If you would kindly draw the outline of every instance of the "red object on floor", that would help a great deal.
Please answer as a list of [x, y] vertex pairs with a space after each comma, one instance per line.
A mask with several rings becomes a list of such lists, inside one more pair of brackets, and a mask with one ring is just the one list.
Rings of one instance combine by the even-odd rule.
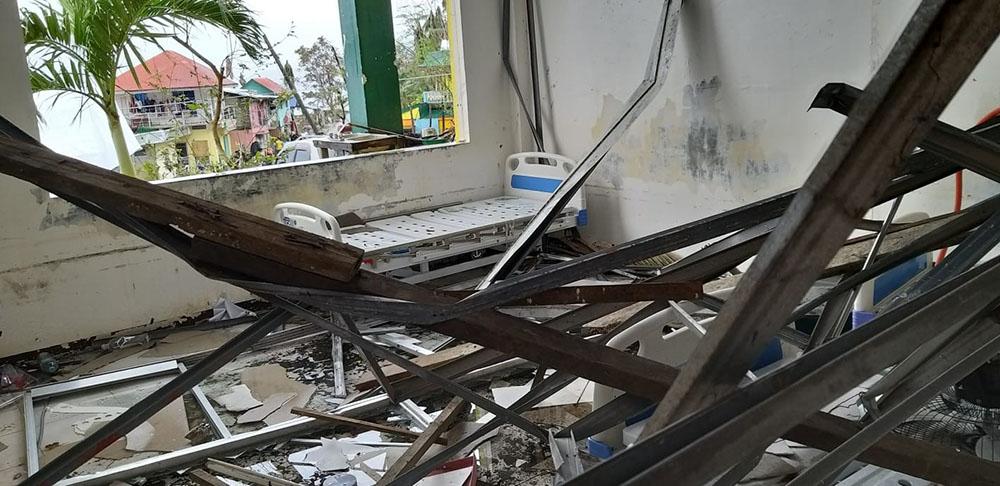
[[436, 475], [452, 471], [468, 468], [472, 469], [469, 477], [463, 485], [464, 486], [476, 486], [478, 474], [476, 460], [474, 456], [467, 456], [469, 457], [448, 462], [443, 464], [429, 473], [427, 477]]

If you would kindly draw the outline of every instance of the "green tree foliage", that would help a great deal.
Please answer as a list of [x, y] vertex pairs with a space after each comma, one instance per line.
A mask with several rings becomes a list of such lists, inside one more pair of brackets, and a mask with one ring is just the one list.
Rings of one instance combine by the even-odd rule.
[[319, 37], [311, 46], [301, 46], [295, 51], [299, 58], [299, 70], [303, 75], [295, 77], [296, 81], [302, 81], [305, 89], [300, 92], [305, 98], [321, 107], [325, 120], [343, 120], [346, 112], [346, 89], [342, 56], [333, 45], [323, 37]]
[[195, 24], [207, 24], [232, 33], [250, 57], [258, 58], [262, 34], [252, 12], [239, 0], [53, 0], [21, 10], [21, 23], [29, 62], [32, 90], [55, 90], [78, 93], [99, 106], [106, 114], [122, 173], [134, 176], [135, 170], [126, 147], [115, 99], [115, 81], [119, 68], [126, 65], [135, 77], [136, 66], [145, 63], [137, 44], [177, 35], [186, 35]]
[[396, 49], [397, 65], [400, 79], [401, 101], [403, 109], [421, 101], [423, 93], [427, 91], [448, 91], [450, 80], [450, 62], [447, 51], [442, 50], [442, 41], [448, 40], [446, 11], [443, 0], [440, 6], [433, 8], [416, 6], [403, 10], [397, 14], [397, 19], [404, 27], [397, 37]]

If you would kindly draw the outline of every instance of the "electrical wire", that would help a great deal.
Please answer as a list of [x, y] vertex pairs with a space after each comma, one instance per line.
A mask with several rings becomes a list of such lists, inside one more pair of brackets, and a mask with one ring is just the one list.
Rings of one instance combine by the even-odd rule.
[[[963, 176], [964, 170], [959, 170], [955, 175], [955, 188], [953, 208], [953, 212], [957, 213], [961, 211], [964, 192], [964, 180]], [[977, 125], [981, 125], [1000, 115], [1000, 107], [997, 107], [980, 119]], [[947, 247], [939, 250], [938, 254], [935, 260], [935, 265], [940, 264], [943, 260], [947, 253]]]

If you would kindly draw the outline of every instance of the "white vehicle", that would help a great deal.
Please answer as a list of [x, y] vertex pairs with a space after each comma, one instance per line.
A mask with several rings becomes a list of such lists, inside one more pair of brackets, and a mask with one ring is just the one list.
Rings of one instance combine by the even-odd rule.
[[329, 142], [328, 138], [324, 136], [312, 136], [286, 142], [277, 155], [275, 163], [280, 164], [295, 162], [324, 159], [333, 156], [333, 151], [323, 142]]

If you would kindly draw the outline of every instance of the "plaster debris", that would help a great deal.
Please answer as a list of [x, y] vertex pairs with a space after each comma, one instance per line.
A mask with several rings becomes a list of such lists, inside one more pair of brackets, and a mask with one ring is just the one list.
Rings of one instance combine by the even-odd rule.
[[186, 413], [182, 399], [177, 399], [138, 427], [127, 434], [125, 450], [134, 451], [144, 451], [167, 452], [178, 450], [187, 446], [191, 443], [186, 437], [188, 425]]
[[262, 400], [275, 394], [286, 393], [295, 394], [291, 399], [276, 410], [265, 415], [264, 422], [269, 426], [296, 418], [291, 412], [292, 407], [305, 407], [317, 388], [313, 385], [307, 385], [288, 378], [285, 368], [275, 363], [243, 369], [240, 374], [240, 381], [250, 389], [253, 397], [258, 400]]
[[156, 432], [154, 426], [148, 422], [144, 422], [134, 429], [126, 434], [126, 449], [132, 451], [145, 451]]
[[209, 322], [215, 322], [225, 320], [236, 319], [250, 315], [255, 315], [255, 314], [233, 303], [227, 297], [221, 297], [212, 308], [213, 314], [209, 319]]
[[263, 402], [261, 406], [254, 408], [239, 416], [236, 423], [242, 424], [262, 421], [276, 411], [295, 397], [296, 393], [275, 393], [266, 398]]
[[253, 397], [249, 388], [244, 383], [231, 388], [229, 394], [212, 398], [227, 410], [231, 412], [244, 412], [262, 405], [263, 403]]
[[342, 449], [340, 442], [335, 439], [325, 439], [321, 439], [322, 445], [318, 448], [309, 453], [306, 457], [306, 462], [310, 462], [318, 469], [323, 472], [346, 470], [350, 465], [346, 456]]
[[461, 486], [467, 483], [469, 479], [476, 471], [474, 458], [466, 458], [443, 464], [439, 469], [414, 484], [420, 486]]
[[[537, 404], [532, 408], [538, 408], [577, 404], [582, 403], [592, 403], [594, 387], [591, 381], [583, 379], [577, 379], [551, 396]], [[531, 388], [531, 383], [524, 385], [492, 388], [494, 399], [500, 405], [507, 408], [528, 393]]]

